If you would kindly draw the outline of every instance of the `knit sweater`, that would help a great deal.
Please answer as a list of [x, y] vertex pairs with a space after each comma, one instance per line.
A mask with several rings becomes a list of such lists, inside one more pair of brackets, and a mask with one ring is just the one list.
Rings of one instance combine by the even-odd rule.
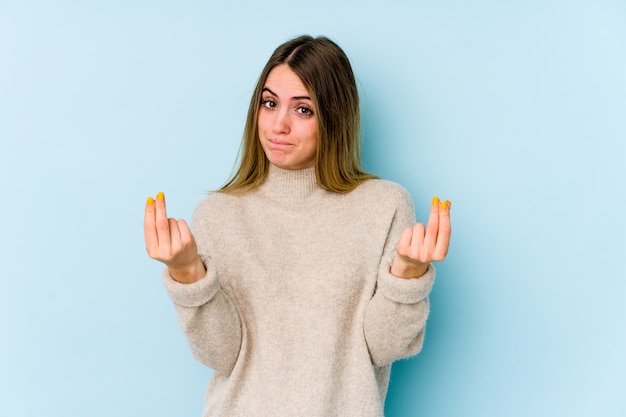
[[214, 193], [203, 200], [194, 212], [192, 229], [207, 272], [205, 277], [192, 284], [177, 283], [165, 270], [164, 281], [195, 359], [216, 371], [207, 388], [204, 416], [281, 417], [382, 416], [392, 361], [416, 354], [421, 349], [429, 306], [428, 298], [435, 276], [432, 265], [420, 279], [401, 279], [390, 274], [390, 266], [402, 230], [415, 224], [412, 200], [404, 188], [387, 180], [368, 180], [349, 193], [341, 194], [325, 191], [317, 185], [314, 168], [292, 171], [272, 166], [265, 182], [256, 190], [242, 194]]

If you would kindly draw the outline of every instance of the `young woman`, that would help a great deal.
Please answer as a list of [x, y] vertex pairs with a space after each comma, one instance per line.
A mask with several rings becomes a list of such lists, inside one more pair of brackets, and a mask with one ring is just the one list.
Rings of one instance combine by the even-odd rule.
[[429, 307], [428, 296], [436, 276], [431, 263], [446, 258], [450, 236], [450, 202], [434, 197], [427, 226], [415, 222], [412, 200], [403, 187], [362, 171], [360, 160], [358, 92], [349, 60], [341, 49], [329, 39], [302, 36], [278, 47], [264, 68], [250, 103], [238, 170], [222, 189], [203, 200], [194, 212], [191, 231], [184, 220], [167, 219], [163, 192], [146, 202], [144, 227], [148, 255], [167, 265], [163, 278], [195, 358], [216, 371], [207, 390], [204, 416], [382, 416], [392, 361], [416, 354], [421, 349]]

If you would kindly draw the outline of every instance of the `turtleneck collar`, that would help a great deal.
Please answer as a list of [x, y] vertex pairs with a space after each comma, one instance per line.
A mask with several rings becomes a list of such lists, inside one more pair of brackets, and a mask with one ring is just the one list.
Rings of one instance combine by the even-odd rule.
[[320, 190], [317, 183], [315, 171], [315, 167], [308, 168], [297, 170], [292, 170], [280, 168], [272, 164], [270, 164], [267, 178], [264, 183], [260, 186], [259, 191], [263, 194], [271, 196], [280, 199], [287, 199], [292, 200], [305, 198]]

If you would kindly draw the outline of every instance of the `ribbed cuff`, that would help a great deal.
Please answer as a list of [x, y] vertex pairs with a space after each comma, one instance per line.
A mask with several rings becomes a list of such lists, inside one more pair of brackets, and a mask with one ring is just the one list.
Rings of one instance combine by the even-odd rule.
[[414, 304], [419, 302], [427, 297], [431, 291], [434, 283], [435, 275], [435, 269], [433, 265], [429, 264], [427, 271], [422, 277], [413, 279], [405, 279], [396, 277], [390, 273], [391, 263], [391, 259], [383, 259], [380, 266], [378, 282], [378, 291], [381, 291], [386, 298], [399, 303], [408, 304]]
[[196, 282], [189, 284], [179, 283], [172, 278], [167, 267], [163, 273], [163, 280], [167, 291], [172, 302], [183, 307], [198, 307], [206, 303], [212, 299], [219, 288], [219, 282], [214, 268], [211, 268], [210, 263], [203, 259], [207, 272], [205, 276]]

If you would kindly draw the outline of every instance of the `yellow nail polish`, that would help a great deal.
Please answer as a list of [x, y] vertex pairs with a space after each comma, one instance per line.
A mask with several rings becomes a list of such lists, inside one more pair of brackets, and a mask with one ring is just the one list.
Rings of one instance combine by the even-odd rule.
[[452, 202], [450, 200], [446, 200], [446, 202], [449, 210], [451, 208]]
[[440, 208], [445, 210], [446, 208], [447, 210], [447, 203], [444, 201], [443, 200], [440, 204]]
[[163, 192], [159, 192], [157, 195], [157, 200], [162, 201], [164, 200], [164, 194]]
[[152, 197], [148, 197], [147, 200], [147, 205], [153, 205], [154, 203], [154, 199]]
[[434, 196], [432, 200], [432, 204], [435, 205], [439, 205], [440, 201], [439, 197], [438, 196]]

